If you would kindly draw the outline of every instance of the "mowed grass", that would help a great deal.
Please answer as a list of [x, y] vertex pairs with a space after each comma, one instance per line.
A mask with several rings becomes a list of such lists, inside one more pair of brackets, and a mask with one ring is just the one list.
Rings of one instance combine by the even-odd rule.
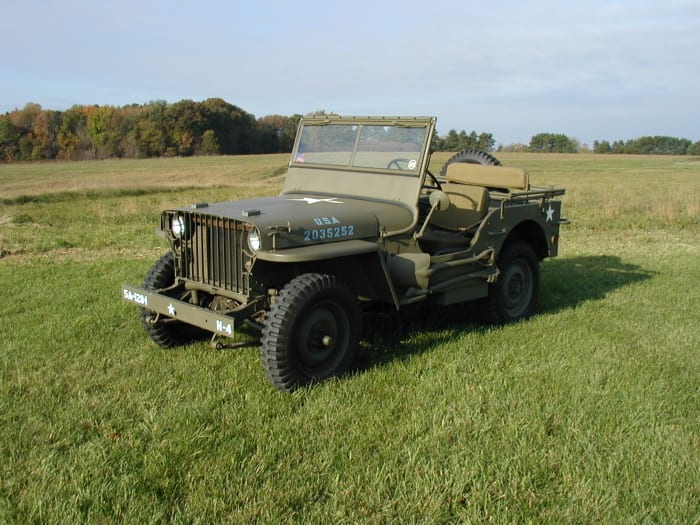
[[[541, 312], [526, 322], [499, 328], [479, 326], [460, 309], [418, 312], [404, 321], [398, 342], [374, 341], [354, 374], [290, 394], [279, 394], [263, 377], [257, 349], [217, 350], [204, 343], [174, 350], [158, 349], [143, 334], [135, 307], [120, 300], [120, 283], [140, 283], [151, 264], [167, 248], [153, 233], [161, 209], [190, 203], [277, 194], [287, 156], [0, 165], [0, 280], [4, 294], [0, 307], [0, 522], [15, 523], [528, 523], [694, 523], [700, 516], [700, 230], [698, 215], [700, 163], [698, 158], [503, 154], [502, 163], [529, 168], [533, 183], [565, 185], [564, 214], [574, 222], [562, 228], [561, 257], [543, 262]], [[435, 172], [449, 155], [438, 153], [432, 161]]]

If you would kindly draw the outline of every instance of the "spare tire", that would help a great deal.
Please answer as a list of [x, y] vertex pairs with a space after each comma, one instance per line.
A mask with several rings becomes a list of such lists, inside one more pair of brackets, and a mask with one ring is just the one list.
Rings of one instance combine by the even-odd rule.
[[440, 173], [442, 177], [446, 177], [447, 168], [451, 163], [456, 162], [468, 163], [495, 166], [501, 166], [501, 162], [494, 156], [484, 151], [473, 149], [467, 149], [457, 153], [448, 159], [442, 168]]

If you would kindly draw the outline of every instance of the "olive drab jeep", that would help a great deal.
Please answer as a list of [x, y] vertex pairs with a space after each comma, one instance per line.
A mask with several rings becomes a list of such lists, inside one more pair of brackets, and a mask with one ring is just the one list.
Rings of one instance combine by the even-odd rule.
[[233, 202], [205, 203], [163, 211], [158, 232], [167, 240], [170, 249], [151, 268], [142, 287], [123, 286], [122, 298], [139, 306], [145, 331], [156, 344], [169, 348], [209, 336], [213, 342], [232, 339], [242, 323], [259, 329], [262, 366], [273, 385], [286, 391], [345, 372], [354, 362], [362, 334], [363, 312], [372, 304], [398, 311], [412, 304], [446, 305], [476, 300], [489, 323], [506, 323], [530, 317], [538, 306], [541, 260], [557, 255], [561, 213], [562, 188], [531, 186], [526, 170], [503, 166], [492, 155], [474, 150], [463, 151], [450, 158], [437, 176], [428, 170], [435, 119], [426, 117], [321, 117], [302, 118], [288, 166], [285, 185], [281, 195]]

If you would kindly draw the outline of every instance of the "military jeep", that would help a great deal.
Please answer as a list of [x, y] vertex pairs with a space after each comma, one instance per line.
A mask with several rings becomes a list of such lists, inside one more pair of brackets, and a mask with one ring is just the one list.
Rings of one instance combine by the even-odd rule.
[[537, 309], [540, 280], [539, 262], [557, 255], [561, 213], [562, 188], [531, 186], [525, 169], [504, 166], [488, 153], [468, 149], [451, 157], [437, 176], [428, 169], [436, 119], [427, 117], [321, 117], [302, 118], [289, 162], [284, 189], [279, 196], [220, 203], [201, 203], [162, 212], [159, 231], [171, 248], [149, 269], [143, 287], [123, 286], [122, 298], [139, 305], [146, 334], [156, 343], [167, 348], [210, 336], [213, 342], [230, 341], [244, 323], [258, 330], [263, 369], [274, 386], [285, 391], [346, 372], [355, 360], [362, 335], [363, 314], [375, 305], [396, 311], [417, 303], [440, 306], [479, 300], [479, 311], [491, 323], [508, 323], [529, 317]]

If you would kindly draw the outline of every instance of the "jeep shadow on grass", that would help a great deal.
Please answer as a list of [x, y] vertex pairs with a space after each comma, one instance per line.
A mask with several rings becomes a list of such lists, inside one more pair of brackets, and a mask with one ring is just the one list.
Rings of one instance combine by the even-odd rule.
[[[365, 348], [378, 349], [379, 352], [364, 352], [360, 370], [372, 367], [411, 355], [422, 354], [443, 343], [446, 337], [469, 331], [484, 331], [494, 328], [484, 310], [487, 298], [466, 303], [458, 308], [421, 303], [409, 310], [372, 312], [365, 317]], [[619, 256], [593, 255], [559, 259], [547, 262], [545, 271], [542, 275], [542, 286], [539, 311], [543, 316], [574, 308], [587, 301], [601, 301], [611, 292], [652, 278], [654, 273], [634, 264], [623, 262]], [[435, 334], [435, 338], [422, 339], [418, 344], [407, 342], [417, 333]]]
[[625, 262], [619, 256], [605, 255], [592, 255], [558, 259], [548, 262], [546, 276], [542, 278], [546, 291], [546, 298], [541, 306], [541, 313], [553, 313], [563, 310], [573, 308], [586, 301], [604, 299], [607, 294], [620, 288], [649, 279], [654, 276], [655, 272], [643, 268], [637, 265]]
[[167, 348], [210, 336], [213, 342], [235, 337], [242, 323], [259, 330], [262, 366], [273, 386], [285, 391], [347, 372], [356, 360], [368, 312], [400, 312], [417, 306], [428, 309], [478, 301], [483, 319], [499, 325], [530, 317], [539, 307], [540, 261], [557, 255], [561, 214], [562, 188], [531, 186], [527, 170], [504, 166], [492, 155], [474, 150], [463, 151], [449, 159], [438, 176], [429, 171], [430, 147], [435, 128], [434, 117], [347, 117], [325, 116], [301, 119], [287, 170], [284, 189], [279, 196], [220, 203], [199, 203], [162, 212], [159, 232], [170, 248], [151, 268], [142, 287], [123, 286], [122, 297], [140, 307], [144, 331], [158, 344]]

